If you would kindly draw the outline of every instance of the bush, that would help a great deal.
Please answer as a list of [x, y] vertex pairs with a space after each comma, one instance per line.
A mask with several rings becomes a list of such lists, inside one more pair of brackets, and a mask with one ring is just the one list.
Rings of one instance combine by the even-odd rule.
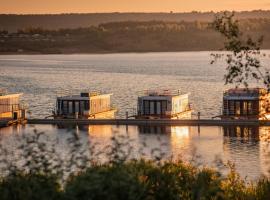
[[5, 200], [65, 200], [161, 200], [165, 199], [172, 200], [266, 200], [270, 199], [270, 181], [265, 178], [258, 181], [247, 183], [236, 173], [233, 165], [229, 165], [230, 169], [230, 173], [225, 177], [221, 177], [219, 173], [213, 170], [206, 168], [200, 169], [189, 164], [180, 161], [176, 162], [169, 161], [163, 162], [157, 162], [141, 160], [132, 160], [134, 161], [109, 163], [100, 165], [95, 164], [87, 169], [76, 174], [71, 175], [65, 183], [61, 187], [58, 180], [55, 176], [42, 174], [31, 174], [16, 173], [3, 178], [0, 184], [0, 199]]
[[117, 164], [109, 164], [101, 166], [95, 166], [78, 175], [73, 175], [69, 180], [65, 188], [65, 198], [70, 200], [81, 199], [79, 200], [89, 199], [93, 200], [98, 199], [115, 199], [119, 200], [124, 199], [145, 199], [149, 200], [178, 199], [209, 199], [221, 196], [222, 190], [221, 192], [219, 175], [215, 172], [207, 169], [199, 170], [189, 165], [182, 162], [168, 162], [157, 164], [153, 162], [141, 160], [139, 161], [132, 161], [127, 163]]
[[60, 186], [57, 181], [56, 177], [50, 175], [32, 174], [25, 174], [17, 173], [4, 178], [0, 183], [0, 199], [3, 200], [57, 200], [61, 198]]
[[81, 200], [100, 200], [98, 199], [107, 200], [127, 200], [144, 199], [144, 186], [140, 182], [138, 178], [132, 173], [128, 173], [130, 172], [126, 166], [126, 165], [117, 164], [113, 165], [95, 166], [76, 176], [73, 175], [68, 182], [65, 189], [65, 199], [74, 200], [80, 199]]

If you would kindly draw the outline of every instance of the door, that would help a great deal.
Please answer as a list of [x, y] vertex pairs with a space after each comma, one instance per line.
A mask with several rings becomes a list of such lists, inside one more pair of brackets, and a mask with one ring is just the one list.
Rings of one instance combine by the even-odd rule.
[[13, 114], [13, 119], [16, 120], [18, 119], [18, 114], [19, 113], [15, 112]]

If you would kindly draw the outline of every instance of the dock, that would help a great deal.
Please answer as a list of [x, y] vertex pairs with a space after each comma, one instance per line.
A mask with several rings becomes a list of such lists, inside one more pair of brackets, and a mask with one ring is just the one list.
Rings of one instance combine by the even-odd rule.
[[7, 127], [13, 125], [22, 124], [23, 123], [27, 123], [27, 120], [19, 120], [5, 119], [1, 119], [0, 122], [0, 128]]
[[221, 119], [223, 120], [215, 119], [202, 119], [198, 120], [194, 119], [183, 120], [175, 119], [27, 119], [27, 124], [47, 124], [58, 125], [56, 124], [63, 125], [131, 125], [162, 126], [270, 126], [270, 120], [229, 120]]

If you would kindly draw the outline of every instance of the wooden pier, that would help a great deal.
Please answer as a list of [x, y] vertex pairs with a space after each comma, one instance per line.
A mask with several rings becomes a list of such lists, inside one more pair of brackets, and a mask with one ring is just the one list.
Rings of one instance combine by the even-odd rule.
[[212, 126], [270, 126], [270, 120], [226, 120], [202, 119], [198, 120], [194, 119], [188, 120], [183, 120], [173, 119], [175, 120], [167, 119], [88, 119], [90, 120], [84, 119], [28, 119], [27, 122], [29, 124], [45, 124], [76, 125], [143, 125], [152, 126], [150, 125], [157, 126]]

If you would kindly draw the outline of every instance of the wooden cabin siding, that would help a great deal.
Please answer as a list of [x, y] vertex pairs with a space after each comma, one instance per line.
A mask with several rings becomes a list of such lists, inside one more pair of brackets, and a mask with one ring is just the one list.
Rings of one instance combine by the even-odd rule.
[[92, 99], [90, 100], [91, 104], [90, 106], [90, 110], [91, 114], [102, 112], [110, 110], [110, 96], [106, 97], [105, 97], [97, 99], [98, 98]]
[[188, 100], [188, 96], [184, 98], [178, 97], [174, 97], [172, 101], [173, 101], [172, 104], [173, 105], [172, 108], [172, 114], [174, 114], [186, 111], [188, 109], [189, 105]]
[[12, 112], [20, 109], [19, 102], [19, 97], [6, 97], [8, 98], [4, 98], [0, 99], [0, 113]]

